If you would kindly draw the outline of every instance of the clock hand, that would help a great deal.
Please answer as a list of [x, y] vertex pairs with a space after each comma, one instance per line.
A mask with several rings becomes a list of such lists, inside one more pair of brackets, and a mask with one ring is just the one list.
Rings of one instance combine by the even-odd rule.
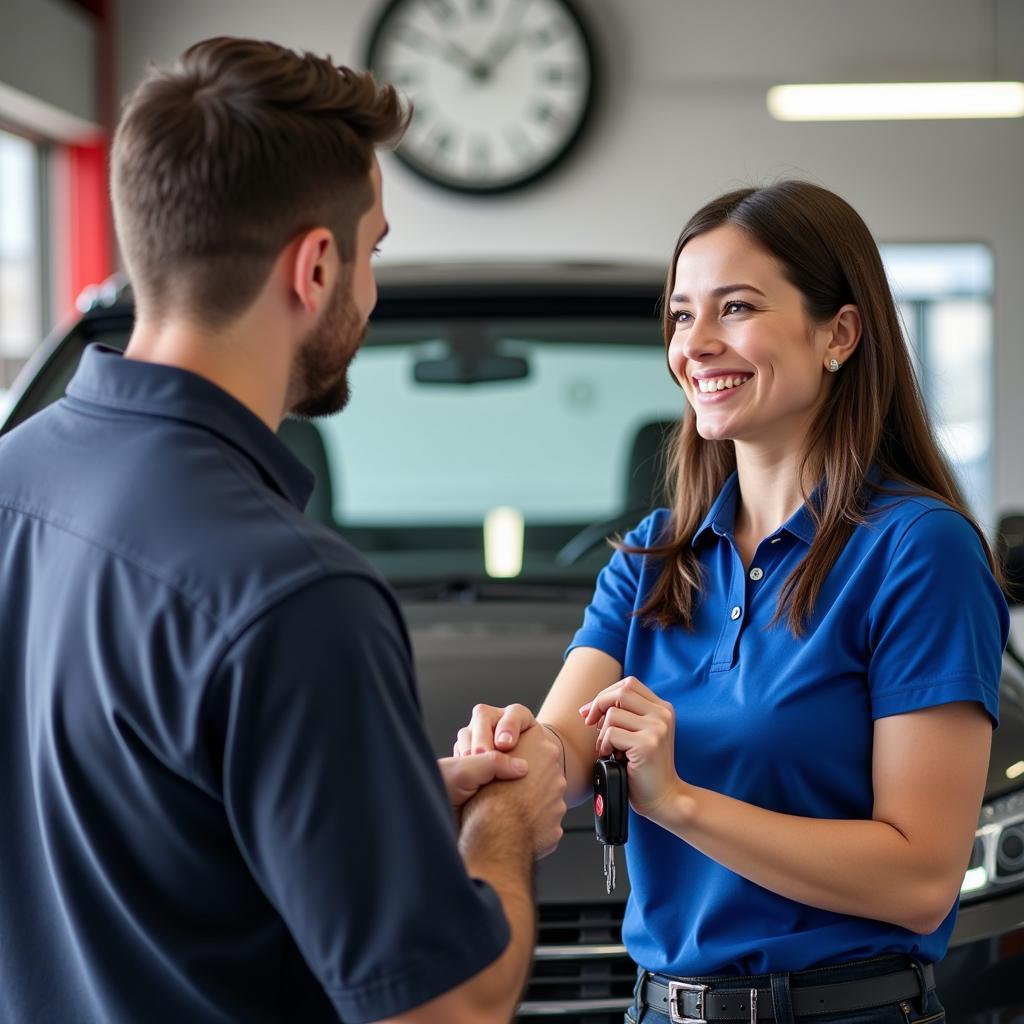
[[504, 22], [509, 22], [508, 11], [514, 11], [514, 17], [512, 22], [489, 49], [482, 62], [490, 74], [503, 62], [522, 39], [519, 30], [524, 18], [527, 9], [533, 0], [519, 0], [518, 4], [513, 3], [506, 7]]
[[462, 68], [475, 77], [480, 77], [481, 62], [455, 43], [449, 40], [442, 42], [413, 25], [407, 24], [402, 27], [401, 38], [414, 48], [421, 49], [425, 47], [433, 51], [448, 63]]
[[487, 67], [489, 72], [493, 73], [498, 66], [502, 63], [515, 48], [522, 38], [519, 34], [510, 33], [496, 42], [490, 49], [481, 62]]
[[481, 69], [481, 62], [473, 57], [466, 51], [448, 40], [443, 46], [439, 44], [440, 55], [450, 63], [461, 67], [471, 73], [474, 77], [478, 77]]

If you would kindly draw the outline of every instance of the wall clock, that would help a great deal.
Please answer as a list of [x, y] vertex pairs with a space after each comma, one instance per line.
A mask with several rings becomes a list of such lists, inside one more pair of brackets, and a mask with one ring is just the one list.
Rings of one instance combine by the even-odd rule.
[[493, 194], [522, 186], [550, 170], [568, 153], [580, 135], [592, 107], [595, 75], [593, 48], [585, 27], [570, 0], [392, 0], [382, 9], [372, 32], [366, 64], [380, 80], [392, 82], [411, 99], [416, 113], [396, 154], [403, 163], [429, 181], [460, 192]]

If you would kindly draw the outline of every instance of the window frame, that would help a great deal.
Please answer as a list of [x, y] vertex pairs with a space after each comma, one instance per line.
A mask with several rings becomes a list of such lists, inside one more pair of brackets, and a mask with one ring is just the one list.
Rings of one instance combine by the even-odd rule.
[[[53, 308], [54, 304], [53, 241], [54, 220], [53, 213], [53, 180], [52, 176], [53, 144], [44, 137], [0, 118], [0, 133], [20, 139], [34, 148], [34, 190], [32, 218], [36, 240], [34, 280], [38, 298], [34, 329], [39, 343], [47, 336], [54, 324]], [[9, 389], [18, 373], [29, 357], [10, 357], [0, 352], [0, 388]]]

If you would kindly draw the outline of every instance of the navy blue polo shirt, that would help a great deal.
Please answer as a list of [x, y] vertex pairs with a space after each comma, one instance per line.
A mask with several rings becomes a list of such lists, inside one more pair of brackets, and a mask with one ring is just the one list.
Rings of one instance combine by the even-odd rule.
[[[694, 615], [694, 630], [650, 627], [632, 614], [644, 604], [661, 567], [654, 559], [616, 552], [598, 578], [596, 593], [572, 644], [604, 651], [676, 708], [675, 758], [678, 774], [688, 782], [773, 811], [825, 819], [871, 819], [873, 810], [872, 737], [874, 720], [954, 701], [976, 701], [997, 722], [1001, 655], [1008, 633], [1008, 611], [976, 533], [966, 519], [940, 501], [920, 496], [875, 495], [866, 522], [855, 529], [825, 581], [805, 633], [796, 639], [785, 622], [771, 626], [782, 584], [807, 553], [816, 530], [806, 505], [761, 544], [745, 569], [732, 536], [739, 482], [733, 474], [692, 540], [707, 581]], [[773, 893], [732, 872], [662, 828], [631, 812], [627, 857], [631, 886], [623, 938], [634, 960], [647, 970], [684, 976], [792, 971], [892, 952], [912, 953], [930, 963], [943, 957], [954, 924], [955, 906], [934, 934], [918, 935], [895, 925], [807, 906]], [[625, 538], [633, 546], [652, 546], [665, 532], [670, 514], [661, 508]]]
[[91, 347], [63, 398], [0, 440], [0, 1019], [13, 1021], [190, 1022], [369, 1021], [391, 1016], [445, 992], [491, 963], [508, 944], [507, 924], [494, 890], [464, 873], [450, 804], [421, 722], [408, 636], [392, 592], [343, 539], [302, 516], [312, 477], [260, 419], [212, 383], [182, 370], [125, 359], [113, 351]]

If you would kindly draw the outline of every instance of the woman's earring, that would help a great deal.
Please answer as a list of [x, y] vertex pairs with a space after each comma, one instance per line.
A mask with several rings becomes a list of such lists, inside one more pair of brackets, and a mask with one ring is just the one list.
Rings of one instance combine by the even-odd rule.
[[828, 371], [832, 373], [836, 373], [840, 368], [842, 364], [835, 358], [831, 358], [827, 366]]

